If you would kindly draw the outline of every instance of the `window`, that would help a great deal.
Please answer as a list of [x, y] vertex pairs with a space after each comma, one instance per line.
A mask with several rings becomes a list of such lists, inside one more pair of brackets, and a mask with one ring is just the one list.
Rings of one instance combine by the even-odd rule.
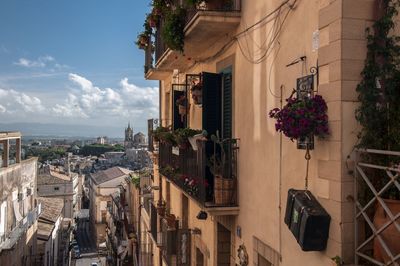
[[196, 248], [196, 266], [204, 266], [204, 256], [202, 252], [201, 252], [199, 248]]
[[258, 266], [272, 266], [272, 265], [269, 261], [259, 254], [258, 255]]
[[280, 264], [280, 257], [279, 253], [269, 246], [264, 243], [256, 237], [253, 236], [254, 246], [253, 245], [253, 250], [255, 265], [262, 266], [279, 266]]
[[54, 187], [54, 190], [57, 191], [59, 190], [59, 187]]

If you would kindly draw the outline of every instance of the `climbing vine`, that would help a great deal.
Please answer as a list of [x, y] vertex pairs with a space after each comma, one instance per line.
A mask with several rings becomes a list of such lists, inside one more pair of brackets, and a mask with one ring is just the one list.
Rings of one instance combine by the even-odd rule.
[[359, 147], [387, 150], [400, 150], [400, 70], [399, 71], [400, 55], [399, 36], [394, 35], [393, 31], [395, 26], [394, 19], [398, 13], [398, 8], [400, 5], [400, 0], [381, 0], [382, 9], [382, 13], [379, 19], [374, 23], [372, 28], [367, 28], [367, 45], [368, 51], [364, 69], [361, 74], [362, 80], [357, 87], [358, 97], [360, 105], [356, 111], [356, 118], [359, 122], [362, 128], [359, 134]]

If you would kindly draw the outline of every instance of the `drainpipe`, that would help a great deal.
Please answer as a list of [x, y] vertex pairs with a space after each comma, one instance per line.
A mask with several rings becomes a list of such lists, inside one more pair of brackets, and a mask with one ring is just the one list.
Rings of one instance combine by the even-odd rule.
[[[136, 251], [137, 265], [140, 265], [141, 257], [140, 258], [141, 240], [141, 209], [142, 207], [141, 200], [140, 196], [142, 192], [141, 191], [141, 187], [139, 184], [138, 193], [139, 191], [138, 200], [138, 214], [137, 233], [137, 242]], [[140, 176], [139, 177], [140, 179]]]
[[[279, 144], [279, 188], [278, 192], [279, 198], [279, 258], [281, 262], [282, 260], [282, 133], [280, 133]], [[280, 87], [280, 109], [282, 109], [283, 103], [283, 90], [284, 86], [282, 84]]]

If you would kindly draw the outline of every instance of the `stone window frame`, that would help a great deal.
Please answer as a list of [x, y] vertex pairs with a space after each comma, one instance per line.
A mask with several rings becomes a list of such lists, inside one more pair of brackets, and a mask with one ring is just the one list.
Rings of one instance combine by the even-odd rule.
[[259, 255], [264, 258], [269, 262], [270, 262], [272, 266], [279, 266], [280, 264], [281, 259], [281, 255], [275, 250], [271, 247], [266, 244], [259, 239], [257, 237], [253, 236], [253, 264], [254, 266], [258, 266], [259, 264], [258, 259], [258, 255]]
[[205, 243], [204, 243], [199, 235], [192, 235], [193, 239], [192, 252], [190, 253], [194, 255], [191, 256], [192, 260], [192, 265], [196, 265], [196, 254], [198, 248], [202, 253], [204, 257], [204, 265], [202, 266], [208, 266], [208, 261], [210, 258], [210, 252]]

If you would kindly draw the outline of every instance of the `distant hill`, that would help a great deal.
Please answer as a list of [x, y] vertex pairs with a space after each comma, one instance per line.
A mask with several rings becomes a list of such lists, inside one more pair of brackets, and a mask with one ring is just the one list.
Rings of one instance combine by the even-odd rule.
[[[80, 125], [54, 124], [47, 123], [0, 123], [0, 131], [21, 131], [22, 134], [26, 136], [47, 136], [70, 137], [90, 137], [107, 136], [113, 138], [119, 138], [123, 137], [124, 131], [124, 124], [119, 127], [100, 126]], [[135, 132], [141, 131], [144, 132], [142, 128], [134, 128]]]

